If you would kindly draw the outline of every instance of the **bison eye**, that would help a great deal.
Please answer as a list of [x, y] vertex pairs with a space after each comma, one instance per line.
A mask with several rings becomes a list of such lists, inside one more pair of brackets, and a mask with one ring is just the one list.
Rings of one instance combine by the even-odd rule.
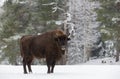
[[65, 39], [61, 37], [57, 37], [56, 39], [55, 37], [55, 41], [64, 41]]
[[55, 39], [55, 41], [60, 41], [61, 39], [61, 37], [57, 37], [53, 39]]
[[55, 41], [59, 41], [59, 38], [54, 38]]

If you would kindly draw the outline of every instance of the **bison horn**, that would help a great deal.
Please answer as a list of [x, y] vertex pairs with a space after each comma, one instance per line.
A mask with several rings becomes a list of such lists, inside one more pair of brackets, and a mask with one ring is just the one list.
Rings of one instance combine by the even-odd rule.
[[61, 30], [56, 30], [56, 34], [57, 38], [59, 36], [65, 35], [65, 33]]

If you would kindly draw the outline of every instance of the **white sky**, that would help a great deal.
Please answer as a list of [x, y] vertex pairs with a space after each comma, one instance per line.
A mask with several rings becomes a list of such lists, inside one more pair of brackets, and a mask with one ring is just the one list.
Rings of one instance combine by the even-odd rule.
[[0, 0], [0, 8], [2, 6], [5, 0]]

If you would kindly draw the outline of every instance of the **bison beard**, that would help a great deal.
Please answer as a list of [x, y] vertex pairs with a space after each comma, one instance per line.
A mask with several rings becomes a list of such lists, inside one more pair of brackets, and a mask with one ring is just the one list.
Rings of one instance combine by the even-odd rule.
[[34, 58], [38, 58], [38, 59], [42, 58], [46, 58], [46, 61], [48, 69], [47, 73], [53, 73], [55, 64], [57, 60], [58, 61], [61, 58], [64, 52], [63, 47], [65, 47], [65, 46], [67, 42], [67, 40], [69, 40], [69, 38], [67, 38], [67, 36], [62, 32], [64, 31], [59, 30], [55, 30], [53, 31], [47, 32], [41, 35], [29, 35], [23, 36], [20, 40], [20, 47], [21, 55], [23, 58], [23, 67], [25, 75], [27, 73], [26, 66], [27, 64], [29, 72], [32, 72], [31, 65], [32, 62]]

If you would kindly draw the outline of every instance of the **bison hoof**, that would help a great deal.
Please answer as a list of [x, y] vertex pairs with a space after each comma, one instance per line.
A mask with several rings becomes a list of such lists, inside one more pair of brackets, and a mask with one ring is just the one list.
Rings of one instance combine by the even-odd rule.
[[27, 72], [24, 72], [24, 74], [27, 74]]
[[51, 73], [54, 73], [52, 70]]
[[47, 74], [50, 74], [52, 72], [47, 72]]
[[50, 72], [53, 73], [53, 71]]

